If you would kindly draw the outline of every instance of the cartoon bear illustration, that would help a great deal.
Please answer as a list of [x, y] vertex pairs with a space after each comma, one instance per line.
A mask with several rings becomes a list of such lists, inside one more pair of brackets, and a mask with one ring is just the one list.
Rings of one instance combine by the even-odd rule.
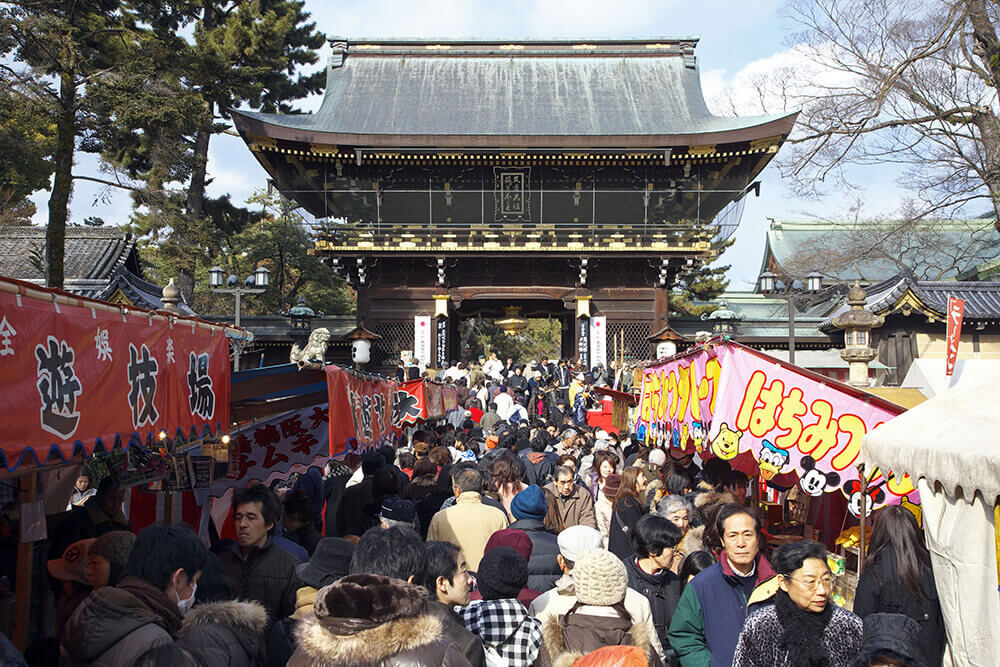
[[762, 448], [759, 455], [759, 464], [761, 477], [766, 481], [769, 481], [782, 472], [782, 469], [788, 464], [790, 456], [788, 451], [777, 447], [770, 441], [766, 439], [762, 441]]
[[718, 457], [725, 460], [729, 460], [735, 458], [739, 451], [739, 442], [744, 432], [738, 430], [732, 431], [724, 421], [720, 427], [720, 431], [714, 440], [711, 445], [712, 452]]

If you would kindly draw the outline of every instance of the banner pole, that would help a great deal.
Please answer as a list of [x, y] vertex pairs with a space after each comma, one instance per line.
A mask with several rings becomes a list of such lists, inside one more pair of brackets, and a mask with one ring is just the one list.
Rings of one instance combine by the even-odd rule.
[[[16, 647], [22, 651], [26, 648], [29, 634], [33, 567], [34, 542], [26, 542], [19, 539], [17, 549], [13, 641]], [[35, 502], [37, 493], [38, 475], [32, 472], [21, 477], [21, 493], [20, 504], [22, 508], [28, 503]]]
[[863, 571], [867, 548], [867, 518], [868, 482], [863, 463], [858, 465], [859, 475], [861, 486], [860, 508], [858, 573], [859, 579]]

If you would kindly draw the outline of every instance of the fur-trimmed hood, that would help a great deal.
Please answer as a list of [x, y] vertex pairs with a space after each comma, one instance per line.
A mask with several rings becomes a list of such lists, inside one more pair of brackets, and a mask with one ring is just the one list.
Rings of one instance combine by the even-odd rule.
[[[543, 648], [548, 654], [552, 667], [572, 667], [578, 659], [582, 658], [584, 654], [578, 651], [566, 650], [562, 632], [563, 623], [562, 616], [552, 615], [544, 621], [542, 627]], [[647, 628], [643, 623], [633, 623], [630, 632], [634, 645], [642, 649], [645, 654], [649, 664], [655, 664], [654, 653]], [[581, 613], [585, 613], [586, 607], [581, 607]]]
[[694, 498], [694, 506], [697, 508], [718, 504], [737, 504], [738, 502], [734, 495], [729, 492], [705, 491], [696, 494]]
[[298, 649], [288, 665], [352, 665], [377, 664], [390, 657], [403, 652], [419, 650], [437, 642], [441, 637], [442, 632], [440, 620], [428, 614], [419, 616], [392, 620], [369, 630], [363, 630], [351, 635], [337, 635], [324, 626], [321, 620], [314, 616], [306, 617], [299, 622], [295, 631]]
[[690, 527], [685, 533], [679, 546], [682, 552], [687, 555], [695, 551], [706, 550], [704, 543], [704, 526]]
[[220, 624], [237, 631], [247, 631], [254, 634], [261, 632], [267, 623], [267, 614], [264, 608], [258, 603], [249, 601], [224, 601], [195, 605], [184, 618], [178, 635], [182, 637], [194, 628], [210, 624]]
[[258, 663], [265, 657], [266, 639], [263, 634], [267, 621], [266, 611], [259, 603], [246, 601], [225, 601], [197, 605], [185, 616], [177, 639], [201, 656], [207, 664], [240, 667], [248, 667]]

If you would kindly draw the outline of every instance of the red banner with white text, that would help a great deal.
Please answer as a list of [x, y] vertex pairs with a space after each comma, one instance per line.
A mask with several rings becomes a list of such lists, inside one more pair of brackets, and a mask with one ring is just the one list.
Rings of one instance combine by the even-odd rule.
[[[101, 302], [74, 299], [75, 305], [52, 302], [53, 295], [72, 296], [56, 290], [22, 290], [25, 294], [0, 291], [0, 384], [3, 394], [3, 423], [2, 452], [5, 468], [12, 470], [28, 457], [44, 463], [53, 449], [66, 461], [77, 451], [88, 456], [99, 443], [108, 451], [118, 442], [124, 448], [136, 440], [149, 445], [162, 430], [172, 437], [192, 438], [228, 425], [230, 390], [229, 347], [223, 330], [187, 318], [167, 319], [142, 310], [106, 310]], [[13, 286], [27, 284], [5, 281]]]
[[946, 376], [950, 377], [953, 373], [957, 359], [958, 350], [960, 339], [965, 304], [964, 300], [954, 297], [949, 296], [948, 305], [947, 336]]
[[392, 418], [393, 401], [397, 383], [389, 380], [365, 377], [335, 365], [325, 366], [329, 404], [330, 457], [342, 457], [349, 454], [359, 454], [391, 441], [396, 431]]

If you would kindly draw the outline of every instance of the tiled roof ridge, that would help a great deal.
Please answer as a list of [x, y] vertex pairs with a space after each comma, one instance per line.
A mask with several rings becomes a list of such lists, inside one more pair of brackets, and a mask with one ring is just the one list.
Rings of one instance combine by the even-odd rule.
[[[66, 236], [74, 238], [93, 238], [102, 239], [125, 238], [133, 239], [132, 233], [113, 227], [66, 226]], [[47, 228], [43, 226], [26, 225], [22, 226], [0, 226], [0, 236], [10, 238], [45, 238]]]

